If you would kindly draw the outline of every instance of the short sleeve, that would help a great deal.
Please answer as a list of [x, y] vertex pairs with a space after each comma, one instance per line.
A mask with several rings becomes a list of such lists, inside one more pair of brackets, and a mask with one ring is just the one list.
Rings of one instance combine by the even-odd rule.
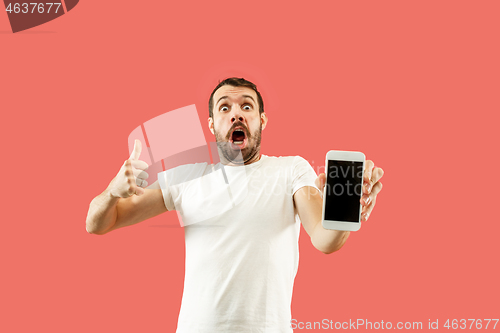
[[317, 176], [315, 172], [307, 160], [300, 156], [295, 156], [293, 160], [292, 173], [292, 196], [296, 191], [305, 186], [310, 186], [315, 188], [319, 190], [315, 183]]
[[169, 170], [158, 173], [158, 182], [160, 186], [162, 193], [165, 206], [169, 212], [170, 211], [175, 210], [175, 208], [172, 197], [172, 194], [170, 190], [169, 186], [166, 185], [170, 183], [167, 180], [167, 173], [167, 172]]

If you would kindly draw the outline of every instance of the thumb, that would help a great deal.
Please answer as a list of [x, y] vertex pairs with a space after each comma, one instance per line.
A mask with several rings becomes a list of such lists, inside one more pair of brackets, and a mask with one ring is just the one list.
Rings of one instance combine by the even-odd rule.
[[135, 141], [133, 150], [131, 154], [130, 159], [134, 160], [138, 160], [141, 154], [142, 149], [142, 145], [141, 141], [136, 139]]
[[326, 182], [326, 175], [323, 173], [321, 173], [318, 177], [315, 182], [316, 185], [322, 192]]

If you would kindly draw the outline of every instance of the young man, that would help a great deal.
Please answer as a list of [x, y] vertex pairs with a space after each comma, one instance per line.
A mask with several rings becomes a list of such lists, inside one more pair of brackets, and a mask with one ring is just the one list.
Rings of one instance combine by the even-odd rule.
[[[292, 332], [290, 307], [294, 280], [298, 266], [298, 241], [301, 222], [317, 250], [327, 254], [338, 251], [344, 244], [350, 232], [327, 230], [321, 226], [322, 202], [320, 191], [325, 185], [325, 174], [317, 176], [308, 162], [300, 156], [273, 157], [260, 154], [261, 132], [268, 122], [261, 96], [253, 82], [238, 78], [228, 78], [217, 86], [210, 96], [208, 126], [217, 139], [221, 162], [215, 166], [200, 163], [185, 165], [160, 173], [157, 182], [146, 189], [147, 164], [139, 159], [141, 147], [137, 140], [131, 158], [125, 162], [106, 190], [91, 202], [86, 224], [89, 233], [102, 235], [118, 228], [135, 224], [169, 210], [178, 210], [185, 226], [186, 266], [183, 298], [176, 332]], [[384, 172], [368, 160], [364, 174], [362, 220], [366, 221], [375, 204], [376, 197], [382, 187], [380, 180]], [[222, 170], [227, 183], [213, 182], [215, 170]]]

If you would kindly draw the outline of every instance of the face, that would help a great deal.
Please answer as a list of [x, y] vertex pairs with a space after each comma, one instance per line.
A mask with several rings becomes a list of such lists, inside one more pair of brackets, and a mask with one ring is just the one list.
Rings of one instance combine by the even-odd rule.
[[265, 113], [260, 114], [257, 95], [253, 89], [245, 87], [237, 87], [226, 85], [219, 88], [215, 93], [213, 97], [214, 106], [213, 109], [213, 118], [208, 119], [210, 131], [215, 135], [219, 148], [226, 159], [232, 162], [241, 150], [244, 164], [249, 164], [260, 160], [260, 153], [261, 131], [267, 126], [267, 117]]

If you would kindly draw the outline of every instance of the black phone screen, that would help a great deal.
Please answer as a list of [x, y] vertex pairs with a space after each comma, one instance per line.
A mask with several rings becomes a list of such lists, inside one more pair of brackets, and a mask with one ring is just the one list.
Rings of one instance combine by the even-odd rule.
[[325, 188], [325, 220], [341, 221], [350, 222], [355, 222], [359, 223], [360, 205], [360, 200], [362, 195], [363, 173], [363, 162], [353, 161], [349, 161], [327, 160], [327, 176]]

